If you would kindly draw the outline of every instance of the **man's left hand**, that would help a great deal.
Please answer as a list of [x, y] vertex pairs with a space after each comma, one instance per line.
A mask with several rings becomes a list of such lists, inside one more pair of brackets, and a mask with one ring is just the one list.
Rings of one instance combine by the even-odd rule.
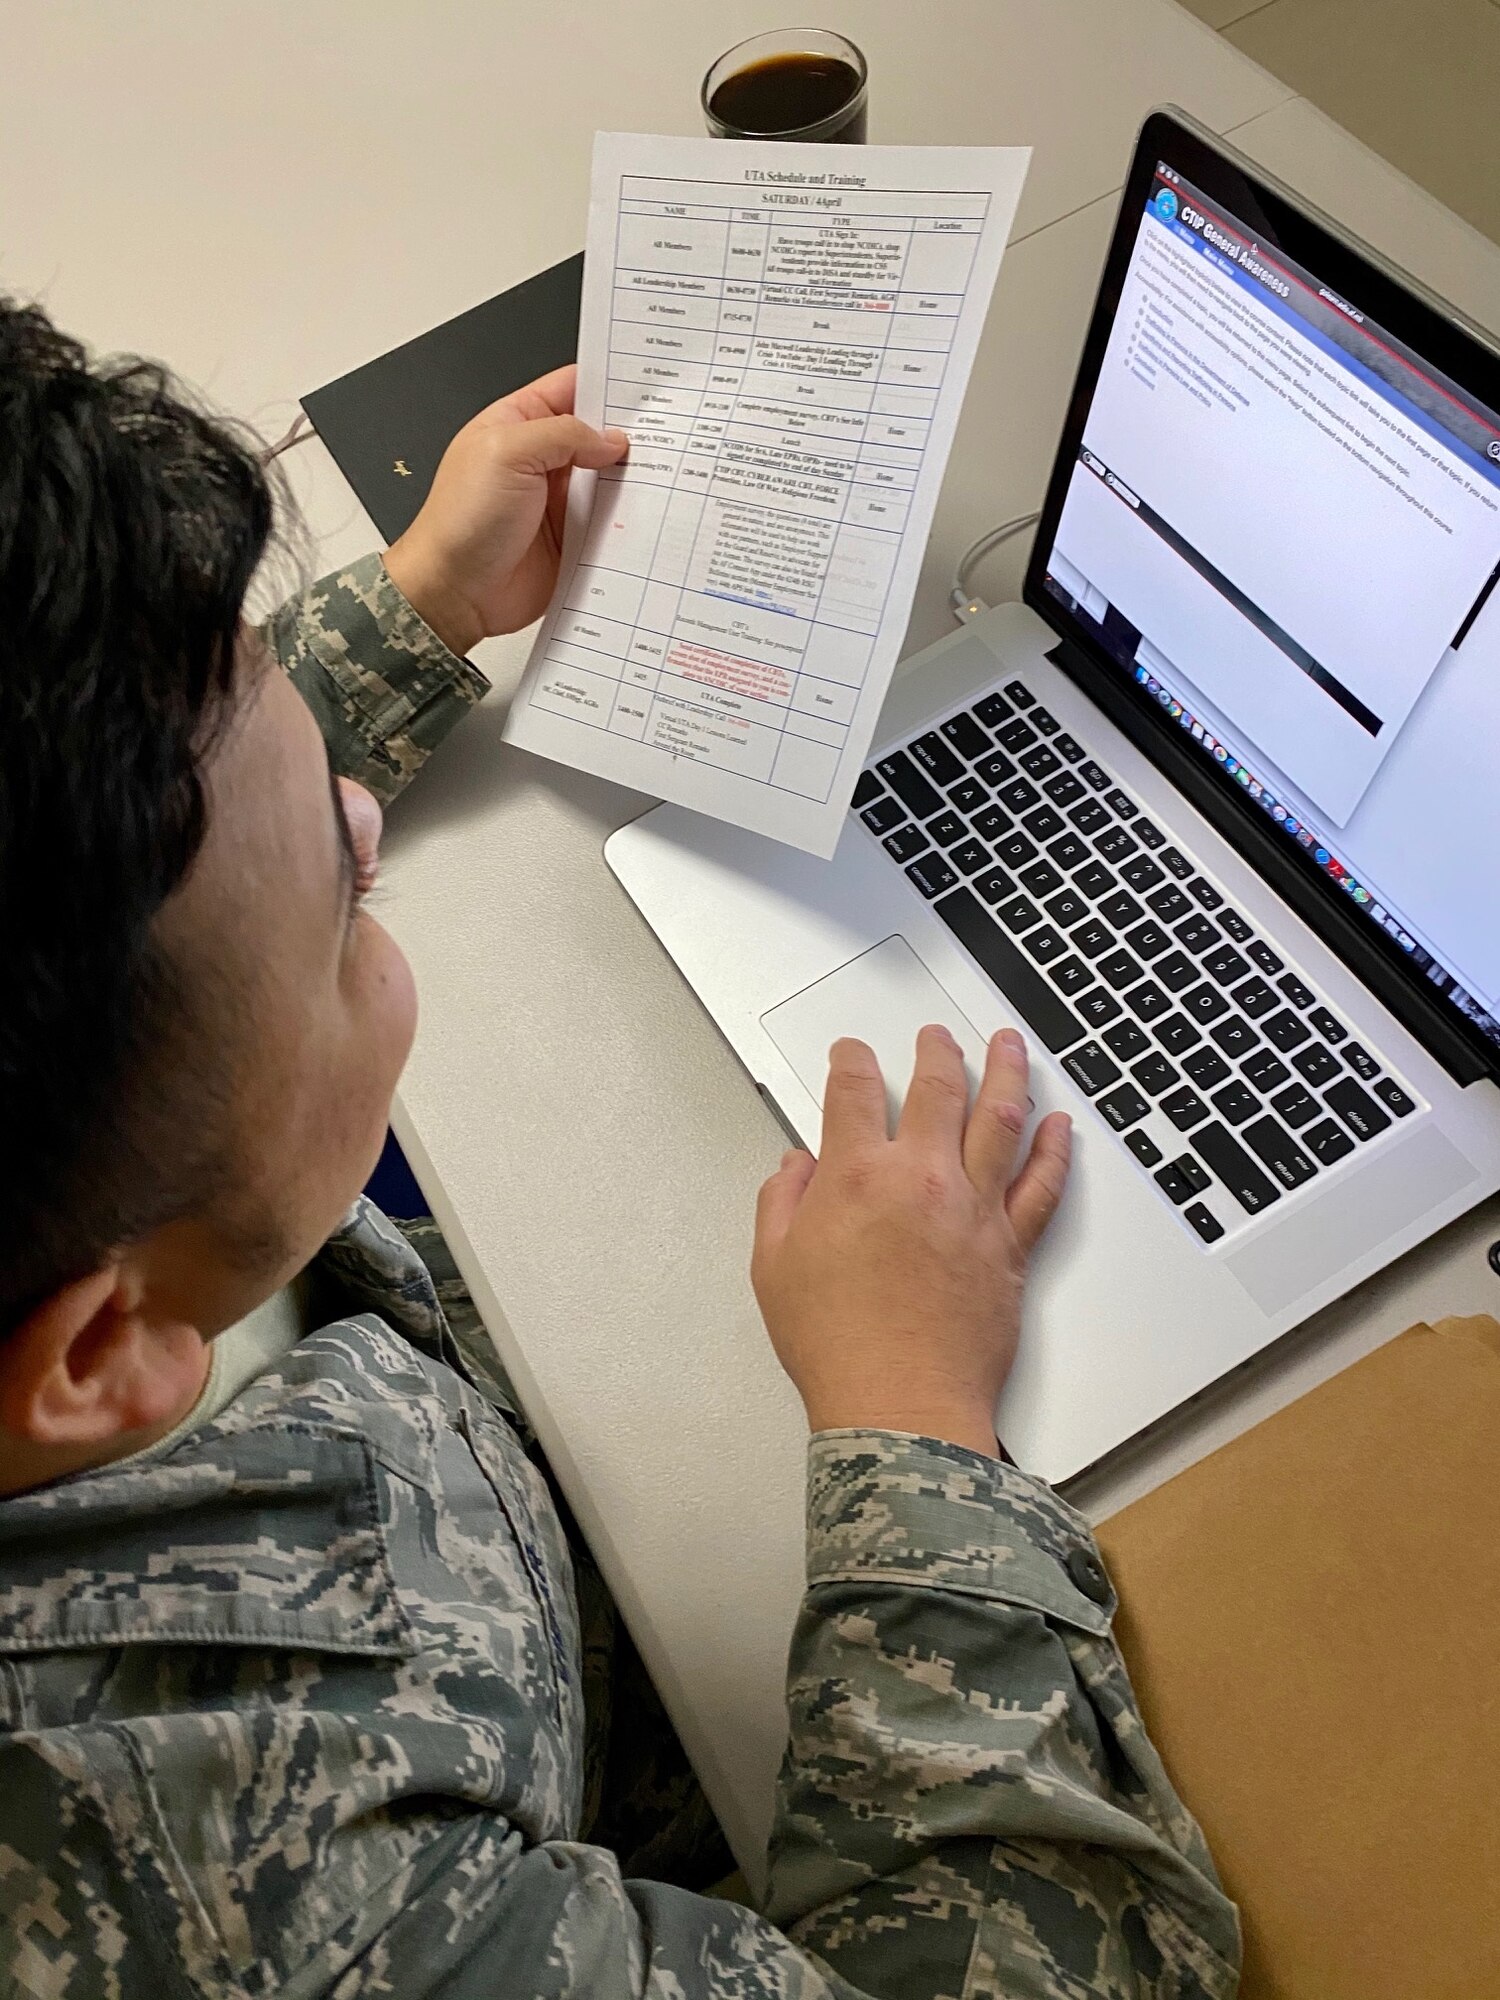
[[385, 554], [385, 568], [411, 604], [452, 651], [463, 656], [486, 636], [519, 630], [540, 616], [550, 599], [558, 571], [568, 480], [573, 465], [593, 470], [618, 462], [629, 446], [623, 430], [595, 430], [573, 415], [576, 369], [571, 363], [489, 406], [458, 431], [444, 453], [426, 501], [410, 527]]

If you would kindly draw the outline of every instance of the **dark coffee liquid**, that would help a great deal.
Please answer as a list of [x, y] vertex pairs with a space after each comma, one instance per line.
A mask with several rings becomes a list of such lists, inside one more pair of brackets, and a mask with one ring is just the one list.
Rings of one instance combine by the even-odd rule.
[[866, 102], [853, 103], [860, 90], [860, 77], [851, 65], [835, 56], [791, 52], [766, 58], [730, 75], [715, 88], [708, 106], [712, 118], [744, 137], [777, 137], [824, 123], [847, 107], [847, 119], [819, 137], [830, 142], [860, 144], [866, 140]]

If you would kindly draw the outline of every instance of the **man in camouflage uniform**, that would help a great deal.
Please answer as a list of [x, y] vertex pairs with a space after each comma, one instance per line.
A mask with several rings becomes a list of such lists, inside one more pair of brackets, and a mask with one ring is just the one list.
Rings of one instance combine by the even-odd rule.
[[[809, 1413], [808, 1590], [790, 1649], [789, 1723], [764, 1912], [623, 1872], [617, 1853], [579, 1839], [586, 1780], [578, 1614], [566, 1540], [503, 1383], [474, 1327], [454, 1328], [412, 1243], [362, 1200], [327, 1234], [368, 1171], [413, 1023], [404, 966], [358, 901], [373, 876], [379, 812], [486, 685], [463, 655], [482, 635], [527, 623], [548, 596], [568, 467], [609, 462], [625, 445], [572, 419], [569, 374], [499, 404], [459, 435], [410, 534], [292, 600], [264, 632], [285, 677], [235, 621], [266, 530], [262, 483], [245, 451], [149, 370], [95, 371], [38, 316], [0, 306], [0, 416], [15, 469], [0, 476], [1, 913], [24, 1006], [0, 1001], [0, 1067], [9, 1137], [0, 1273], [0, 1993], [44, 2000], [216, 1995], [634, 2000], [1206, 2000], [1234, 1992], [1238, 1933], [1203, 1844], [1144, 1732], [1110, 1628], [1113, 1593], [1081, 1518], [998, 1452], [990, 1414], [1013, 1355], [1026, 1256], [1062, 1192], [1067, 1131], [1049, 1120], [1023, 1159], [1024, 1052], [1000, 1036], [971, 1110], [952, 1041], [928, 1029], [896, 1135], [869, 1050], [836, 1045], [821, 1159], [792, 1152], [762, 1193], [753, 1273], [770, 1333]], [[333, 758], [332, 797], [310, 711]]]

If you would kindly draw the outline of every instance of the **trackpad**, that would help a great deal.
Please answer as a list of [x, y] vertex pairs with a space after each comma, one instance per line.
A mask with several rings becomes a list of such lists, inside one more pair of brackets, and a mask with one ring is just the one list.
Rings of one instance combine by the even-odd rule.
[[886, 1081], [889, 1110], [893, 1121], [904, 1099], [914, 1064], [916, 1034], [924, 1024], [946, 1025], [964, 1053], [971, 1092], [977, 1088], [986, 1056], [986, 1038], [976, 1029], [903, 938], [895, 934], [762, 1015], [762, 1025], [820, 1107], [823, 1101], [830, 1045], [841, 1036], [855, 1036], [873, 1048]]

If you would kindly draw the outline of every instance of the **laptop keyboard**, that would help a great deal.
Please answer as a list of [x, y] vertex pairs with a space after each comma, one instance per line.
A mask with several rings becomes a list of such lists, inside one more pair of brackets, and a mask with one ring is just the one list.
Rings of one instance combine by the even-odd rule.
[[1417, 1109], [1417, 1098], [1150, 819], [1101, 761], [1062, 727], [1020, 680], [1012, 680], [883, 757], [862, 774], [852, 802], [865, 827], [1006, 998], [1199, 1239], [1213, 1243], [1344, 1160]]

